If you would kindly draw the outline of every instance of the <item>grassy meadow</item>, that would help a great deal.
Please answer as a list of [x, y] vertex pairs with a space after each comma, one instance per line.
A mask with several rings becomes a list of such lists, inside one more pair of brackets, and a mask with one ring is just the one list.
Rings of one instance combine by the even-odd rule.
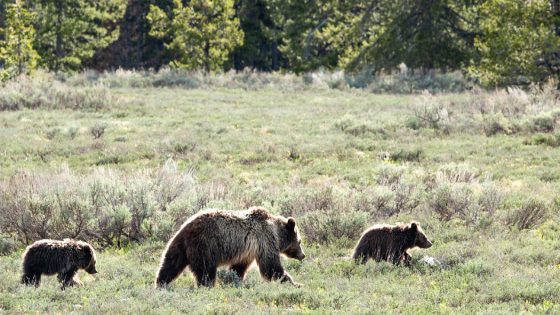
[[[22, 80], [0, 90], [0, 313], [76, 313], [82, 314], [156, 313], [235, 314], [239, 313], [444, 314], [500, 314], [523, 313], [552, 314], [560, 312], [560, 106], [551, 87], [453, 93], [379, 94], [338, 84], [310, 84], [271, 80], [262, 86], [227, 84], [144, 84], [134, 74], [107, 81], [86, 78], [46, 83]], [[188, 271], [166, 290], [156, 290], [152, 284], [166, 240], [186, 218], [204, 208], [244, 209], [259, 204], [274, 213], [297, 218], [307, 257], [303, 262], [283, 259], [284, 267], [303, 288], [263, 281], [254, 269], [243, 284], [229, 281], [232, 275], [223, 269], [216, 289], [198, 289]], [[54, 238], [73, 237], [90, 241], [98, 250], [98, 275], [78, 274], [84, 286], [61, 291], [54, 277], [46, 277], [39, 289], [20, 286], [20, 258], [26, 243], [45, 237]], [[434, 245], [428, 250], [412, 250], [412, 268], [380, 263], [355, 264], [348, 258], [363, 229], [375, 223], [406, 222], [417, 219]]]

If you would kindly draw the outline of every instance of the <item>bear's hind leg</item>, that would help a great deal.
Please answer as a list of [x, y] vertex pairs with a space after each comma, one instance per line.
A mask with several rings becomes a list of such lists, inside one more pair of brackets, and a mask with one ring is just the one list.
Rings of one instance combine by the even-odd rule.
[[213, 287], [215, 283], [217, 270], [217, 264], [210, 260], [206, 260], [202, 258], [195, 261], [193, 261], [190, 265], [191, 270], [195, 276], [198, 286]]

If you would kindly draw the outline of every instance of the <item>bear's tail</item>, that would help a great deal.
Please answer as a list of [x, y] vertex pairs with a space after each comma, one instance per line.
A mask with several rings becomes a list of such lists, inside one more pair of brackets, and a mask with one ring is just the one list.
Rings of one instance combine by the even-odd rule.
[[185, 268], [189, 265], [185, 249], [175, 246], [168, 246], [162, 257], [162, 260], [157, 274], [156, 283], [156, 287], [165, 287], [182, 273]]

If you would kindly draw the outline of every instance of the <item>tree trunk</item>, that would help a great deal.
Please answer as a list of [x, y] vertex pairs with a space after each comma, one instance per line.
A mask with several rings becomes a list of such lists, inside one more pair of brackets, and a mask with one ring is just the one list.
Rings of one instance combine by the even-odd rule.
[[204, 53], [204, 66], [206, 73], [209, 73], [210, 71], [210, 54], [209, 52], [210, 48], [210, 44], [208, 40], [206, 42], [205, 40]]
[[554, 19], [555, 32], [557, 36], [560, 36], [560, 0], [552, 0], [552, 7]]
[[63, 57], [64, 52], [62, 46], [62, 33], [63, 11], [63, 5], [61, 1], [56, 1], [57, 19], [56, 31], [55, 48], [55, 58], [54, 71], [59, 73], [60, 67], [60, 61]]

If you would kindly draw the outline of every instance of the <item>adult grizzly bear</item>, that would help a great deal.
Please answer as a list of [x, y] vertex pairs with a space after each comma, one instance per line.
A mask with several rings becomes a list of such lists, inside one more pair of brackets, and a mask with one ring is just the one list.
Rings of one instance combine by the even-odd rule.
[[215, 283], [216, 273], [219, 266], [229, 266], [242, 280], [255, 259], [263, 278], [270, 280], [277, 280], [299, 286], [284, 269], [281, 264], [280, 254], [303, 261], [305, 255], [301, 247], [301, 239], [294, 219], [271, 215], [265, 208], [255, 207], [244, 211], [206, 210], [190, 217], [168, 243], [162, 257], [156, 280], [156, 286], [165, 287], [172, 281], [188, 266], [195, 276], [198, 285], [212, 287]]
[[408, 266], [412, 257], [406, 251], [414, 247], [428, 248], [432, 245], [417, 222], [412, 222], [408, 224], [390, 225], [374, 225], [363, 233], [361, 238], [354, 249], [353, 258], [360, 263], [364, 263], [371, 258], [378, 262], [383, 260], [397, 264], [403, 263]]
[[27, 247], [22, 257], [22, 261], [23, 275], [21, 280], [22, 284], [39, 286], [42, 274], [49, 275], [58, 274], [58, 279], [62, 285], [62, 290], [68, 286], [79, 285], [82, 284], [75, 275], [78, 270], [82, 269], [91, 274], [97, 273], [95, 266], [96, 262], [95, 252], [91, 245], [85, 242], [65, 238], [63, 241], [46, 239], [37, 241]]

